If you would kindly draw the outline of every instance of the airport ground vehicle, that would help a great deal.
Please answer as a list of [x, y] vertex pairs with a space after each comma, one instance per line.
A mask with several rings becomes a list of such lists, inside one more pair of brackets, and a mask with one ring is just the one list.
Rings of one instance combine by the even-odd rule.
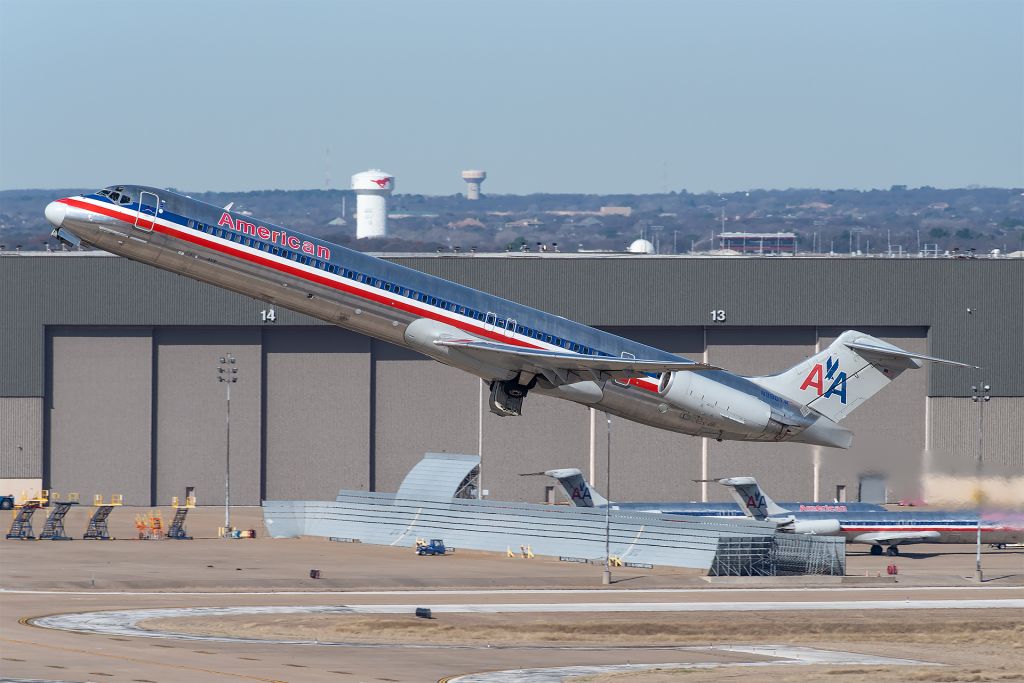
[[430, 555], [446, 555], [447, 549], [442, 539], [431, 539], [429, 542], [419, 543], [416, 549], [417, 555], [423, 556]]

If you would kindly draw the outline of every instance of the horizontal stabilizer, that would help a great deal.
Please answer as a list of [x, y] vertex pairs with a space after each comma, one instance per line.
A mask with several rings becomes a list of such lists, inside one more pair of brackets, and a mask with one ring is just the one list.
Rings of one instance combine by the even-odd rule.
[[906, 360], [908, 369], [919, 367], [918, 363], [911, 364], [911, 361], [919, 360], [975, 369], [980, 369], [980, 366], [911, 352], [891, 346], [884, 346], [858, 341], [845, 342], [846, 346], [857, 351], [864, 357], [881, 362]]
[[626, 379], [642, 377], [654, 373], [714, 370], [721, 369], [716, 366], [683, 360], [675, 361], [638, 359], [607, 356], [586, 355], [568, 352], [528, 348], [497, 342], [472, 339], [437, 339], [434, 344], [464, 353], [482, 362], [511, 370], [542, 375], [554, 386], [584, 381], [598, 381], [610, 379]]

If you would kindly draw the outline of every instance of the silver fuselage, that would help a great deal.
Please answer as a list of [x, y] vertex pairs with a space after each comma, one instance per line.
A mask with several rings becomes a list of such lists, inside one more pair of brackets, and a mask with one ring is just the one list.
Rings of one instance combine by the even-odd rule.
[[[122, 201], [110, 201], [112, 191], [62, 199], [47, 207], [47, 217], [55, 226], [55, 234], [143, 263], [200, 280], [419, 352], [488, 380], [512, 380], [499, 369], [467, 363], [428, 345], [410, 343], [406, 330], [410, 324], [427, 318], [457, 329], [466, 336], [537, 348], [595, 355], [678, 361], [679, 356], [486, 293], [165, 190], [129, 184], [119, 187]], [[648, 376], [621, 382], [607, 381], [555, 386], [540, 379], [534, 391], [578, 402], [636, 422], [671, 431], [719, 439], [755, 441], [814, 441], [800, 437], [819, 417], [745, 378], [725, 371], [712, 370], [701, 374], [722, 386], [751, 395], [770, 407], [772, 419], [787, 428], [783, 432], [737, 433], [718, 415], [681, 411], [666, 405], [658, 393], [658, 377]]]

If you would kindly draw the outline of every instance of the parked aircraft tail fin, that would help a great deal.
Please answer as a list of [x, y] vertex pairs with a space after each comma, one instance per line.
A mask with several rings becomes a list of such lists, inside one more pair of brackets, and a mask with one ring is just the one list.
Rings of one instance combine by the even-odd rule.
[[745, 476], [711, 480], [730, 488], [732, 495], [746, 515], [762, 522], [770, 517], [777, 517], [783, 515], [788, 515], [790, 511], [781, 507], [762, 490], [754, 477]]
[[778, 375], [749, 378], [756, 384], [807, 407], [838, 423], [861, 404], [906, 370], [920, 368], [922, 360], [967, 367], [974, 366], [906, 351], [869, 335], [851, 329], [840, 335], [828, 348]]
[[546, 475], [557, 480], [566, 496], [575, 507], [598, 507], [607, 505], [608, 501], [591, 488], [580, 470], [575, 468], [551, 469], [550, 470], [531, 474], [536, 475]]

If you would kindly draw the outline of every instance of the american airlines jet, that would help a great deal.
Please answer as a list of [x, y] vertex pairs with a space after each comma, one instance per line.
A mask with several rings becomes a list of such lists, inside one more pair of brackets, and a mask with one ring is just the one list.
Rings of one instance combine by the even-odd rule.
[[885, 554], [900, 555], [899, 546], [918, 543], [970, 543], [980, 536], [982, 542], [1001, 548], [1024, 541], [1024, 521], [1020, 514], [982, 513], [975, 511], [892, 511], [850, 510], [842, 512], [800, 511], [774, 502], [761, 488], [754, 477], [734, 477], [712, 480], [729, 488], [738, 505], [742, 507], [748, 517], [761, 521], [775, 521], [782, 530], [792, 530], [796, 532], [843, 535], [848, 543], [870, 544], [871, 555]]
[[84, 244], [215, 285], [411, 349], [478, 376], [490, 384], [490, 410], [501, 416], [520, 415], [529, 392], [563, 398], [661, 429], [720, 440], [794, 442], [848, 448], [853, 435], [838, 422], [906, 369], [920, 368], [922, 360], [965, 365], [905, 351], [861, 332], [845, 331], [826, 350], [775, 376], [743, 377], [556, 316], [231, 211], [166, 190], [136, 185], [117, 185], [90, 194], [58, 199], [44, 209], [56, 237], [73, 245]]

